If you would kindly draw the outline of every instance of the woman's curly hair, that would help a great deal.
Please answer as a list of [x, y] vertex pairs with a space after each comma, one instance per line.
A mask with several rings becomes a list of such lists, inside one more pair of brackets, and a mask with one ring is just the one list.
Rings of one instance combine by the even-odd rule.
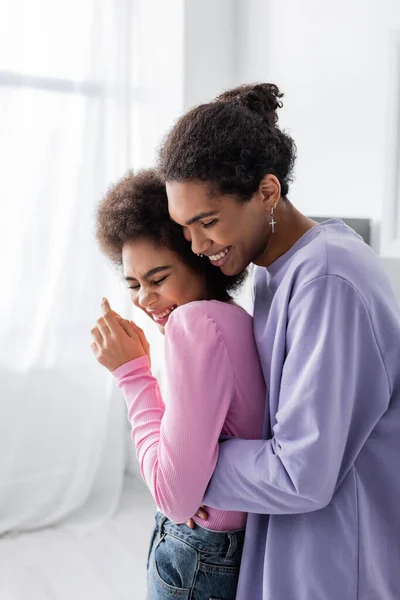
[[243, 201], [247, 201], [256, 192], [263, 177], [268, 174], [274, 174], [279, 180], [281, 187], [281, 196], [286, 198], [289, 188], [296, 156], [296, 148], [293, 139], [277, 127], [277, 109], [282, 107], [281, 99], [283, 95], [275, 84], [264, 83], [253, 85], [243, 85], [223, 93], [212, 102], [195, 107], [180, 118], [164, 140], [159, 153], [159, 169], [165, 181], [201, 180], [209, 182], [214, 190], [221, 194], [233, 194]]
[[229, 300], [231, 292], [238, 288], [245, 278], [245, 274], [234, 276], [227, 276], [218, 268], [213, 266], [207, 257], [200, 257], [192, 252], [190, 243], [184, 237], [182, 227], [171, 220], [168, 211], [168, 202], [165, 185], [159, 174], [153, 168], [136, 173], [130, 171], [120, 180], [109, 188], [105, 196], [100, 203], [97, 210], [96, 227], [96, 238], [103, 253], [116, 265], [122, 266], [122, 249], [125, 243], [139, 239], [148, 239], [158, 246], [165, 246], [176, 253], [188, 266], [200, 275], [206, 276], [210, 299]]

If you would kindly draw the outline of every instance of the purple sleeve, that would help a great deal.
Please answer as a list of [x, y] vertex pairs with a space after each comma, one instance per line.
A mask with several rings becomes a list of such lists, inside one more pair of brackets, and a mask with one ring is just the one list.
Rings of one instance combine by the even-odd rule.
[[295, 294], [288, 307], [288, 323], [286, 333], [286, 357], [283, 364], [278, 406], [272, 439], [251, 441], [235, 439], [221, 443], [218, 462], [204, 499], [204, 504], [220, 509], [269, 514], [303, 513], [320, 509], [329, 504], [335, 490], [352, 465], [369, 434], [388, 406], [390, 391], [386, 372], [367, 309], [358, 293], [347, 281], [336, 276], [325, 275], [308, 283]]

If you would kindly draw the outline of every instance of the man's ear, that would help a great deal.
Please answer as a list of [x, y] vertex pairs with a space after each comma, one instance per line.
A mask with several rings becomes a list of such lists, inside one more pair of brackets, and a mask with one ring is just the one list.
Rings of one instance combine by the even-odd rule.
[[278, 179], [275, 175], [271, 174], [267, 174], [260, 183], [259, 188], [259, 193], [261, 194], [262, 200], [265, 204], [265, 209], [270, 213], [271, 209], [276, 207], [280, 199], [281, 195], [281, 187], [280, 183]]

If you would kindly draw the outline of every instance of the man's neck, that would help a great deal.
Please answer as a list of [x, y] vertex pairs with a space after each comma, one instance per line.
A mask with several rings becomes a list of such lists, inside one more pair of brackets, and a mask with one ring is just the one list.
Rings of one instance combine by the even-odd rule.
[[281, 199], [275, 211], [274, 217], [275, 223], [275, 229], [274, 233], [270, 232], [268, 242], [264, 252], [256, 262], [257, 265], [267, 267], [269, 266], [284, 254], [310, 229], [319, 224], [304, 215], [299, 211], [287, 200]]

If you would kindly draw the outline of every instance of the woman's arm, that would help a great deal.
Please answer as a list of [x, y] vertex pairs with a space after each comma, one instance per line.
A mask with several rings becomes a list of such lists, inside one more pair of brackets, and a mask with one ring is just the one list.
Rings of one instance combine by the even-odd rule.
[[320, 509], [329, 503], [337, 487], [348, 472], [373, 428], [387, 409], [391, 393], [385, 368], [366, 306], [357, 292], [347, 281], [335, 276], [326, 275], [311, 282], [296, 294], [289, 307], [289, 321], [286, 334], [287, 354], [282, 373], [278, 409], [272, 439], [251, 441], [231, 440], [221, 443], [218, 463], [204, 498], [204, 504], [220, 509], [269, 514], [303, 513]]
[[128, 417], [132, 426], [132, 434], [142, 474], [160, 510], [173, 521], [179, 523], [186, 521], [197, 511], [216, 464], [219, 447], [218, 440], [233, 397], [233, 374], [223, 339], [214, 321], [197, 304], [179, 307], [171, 316], [167, 328], [165, 347], [166, 378], [165, 413], [162, 409], [160, 387], [150, 371], [147, 358], [143, 357], [121, 366], [113, 373], [123, 391], [128, 409]]

